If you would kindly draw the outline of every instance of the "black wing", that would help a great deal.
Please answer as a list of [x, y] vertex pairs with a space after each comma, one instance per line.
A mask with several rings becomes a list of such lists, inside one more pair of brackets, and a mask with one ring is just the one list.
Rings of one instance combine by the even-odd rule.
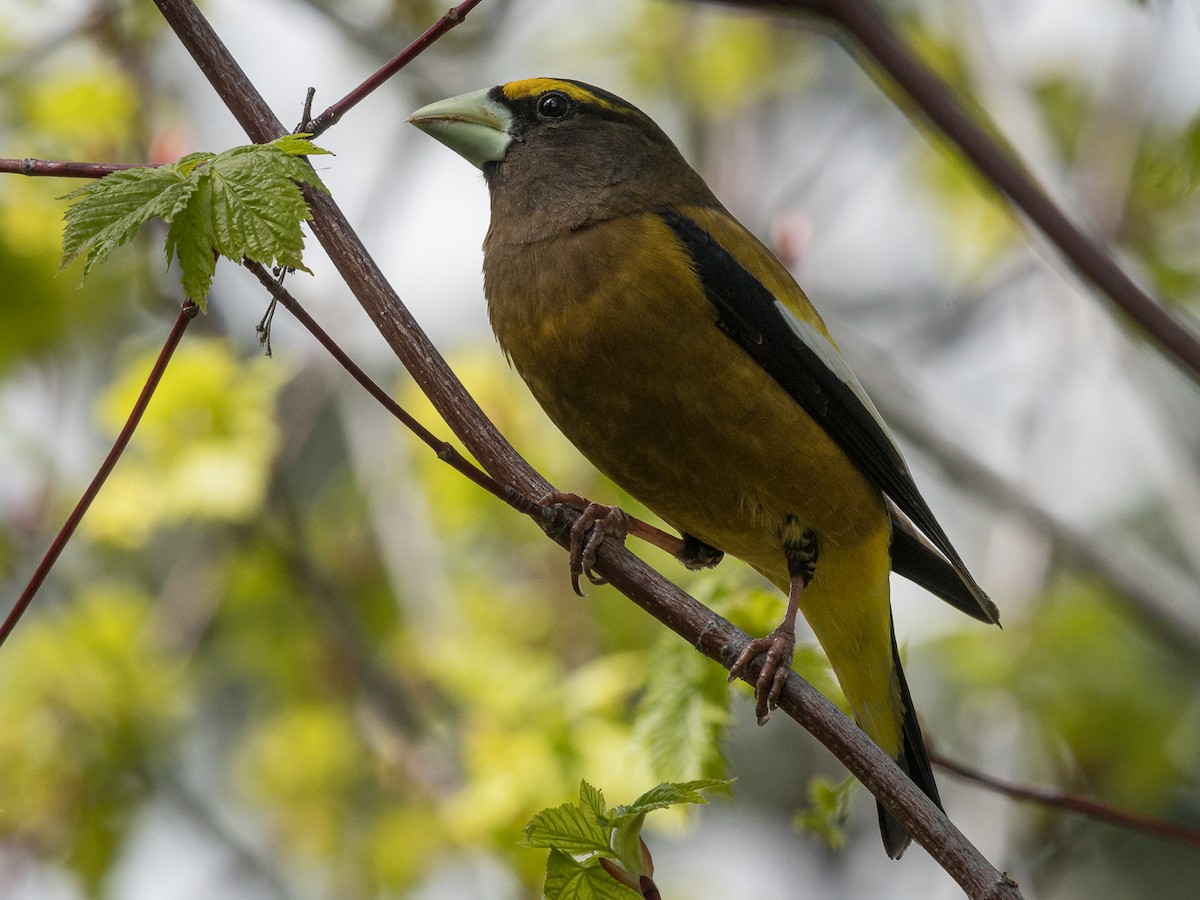
[[[717, 325], [783, 387], [827, 433], [871, 483], [875, 484], [936, 548], [980, 609], [971, 613], [985, 621], [998, 622], [996, 608], [971, 575], [916, 486], [899, 449], [848, 369], [844, 370], [851, 381], [844, 380], [806, 337], [806, 327], [756, 278], [697, 223], [671, 210], [658, 213], [687, 250], [708, 298], [717, 310]], [[905, 534], [894, 548], [909, 571], [930, 567], [930, 560], [921, 557], [936, 555], [913, 537]], [[961, 592], [947, 592], [941, 584], [934, 592], [962, 610]]]

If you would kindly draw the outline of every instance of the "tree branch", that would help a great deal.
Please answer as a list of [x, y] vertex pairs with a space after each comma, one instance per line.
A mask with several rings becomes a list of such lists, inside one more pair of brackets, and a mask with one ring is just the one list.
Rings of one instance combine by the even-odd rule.
[[518, 511], [535, 517], [543, 511], [542, 505], [501, 484], [468, 460], [452, 445], [438, 437], [406, 411], [382, 388], [367, 375], [321, 327], [283, 286], [279, 279], [272, 276], [260, 263], [244, 260], [243, 264], [260, 282], [280, 305], [284, 306], [322, 346], [369, 394], [423, 442], [435, 452], [437, 456], [465, 477]]
[[812, 14], [839, 27], [858, 49], [897, 85], [921, 113], [957, 147], [996, 188], [1004, 193], [1045, 235], [1083, 278], [1102, 292], [1193, 379], [1200, 382], [1200, 341], [1193, 323], [1185, 323], [1130, 278], [1101, 243], [1084, 232], [1049, 197], [1008, 149], [1002, 148], [965, 110], [948, 86], [909, 49], [868, 0], [716, 0], [724, 4], [750, 9], [775, 9]]
[[[313, 230], [352, 291], [404, 365], [452, 429], [494, 478], [528, 496], [545, 496], [551, 486], [518, 455], [468, 395], [387, 282], [331, 196], [308, 191]], [[820, 740], [880, 799], [972, 898], [1020, 898], [1016, 883], [995, 869], [961, 833], [912, 783], [886, 755], [814, 688], [792, 672], [779, 706]], [[622, 547], [607, 542], [600, 547], [596, 569], [620, 591], [711, 658], [729, 668], [750, 638], [664, 579]], [[253, 141], [269, 141], [285, 131], [206, 20], [190, 0], [155, 0], [159, 10]], [[540, 522], [547, 534], [565, 547], [576, 512], [555, 506]], [[742, 675], [753, 684], [761, 665], [755, 661]]]
[[187, 327], [200, 311], [190, 300], [185, 300], [154, 365], [124, 425], [105, 459], [51, 544], [14, 606], [0, 628], [0, 646], [6, 640], [26, 610], [126, 448], [144, 413]]
[[1008, 797], [1074, 813], [1123, 828], [1181, 842], [1200, 849], [1200, 831], [1183, 825], [1130, 812], [1098, 801], [1061, 791], [1031, 787], [1000, 779], [935, 753], [930, 753], [931, 761], [940, 768], [962, 779]]
[[450, 30], [462, 22], [482, 0], [465, 0], [452, 8], [413, 42], [343, 98], [329, 107], [315, 119], [302, 123], [299, 130], [311, 134], [314, 138], [338, 122], [346, 112], [374, 91]]
[[41, 176], [87, 178], [99, 178], [120, 170], [144, 167], [153, 167], [153, 164], [121, 163], [94, 163], [44, 160], [32, 158], [12, 159], [0, 159], [0, 174], [18, 174], [28, 176]]

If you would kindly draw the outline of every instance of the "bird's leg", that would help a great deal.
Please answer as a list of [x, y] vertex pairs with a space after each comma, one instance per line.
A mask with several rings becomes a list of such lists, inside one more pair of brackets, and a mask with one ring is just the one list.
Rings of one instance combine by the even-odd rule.
[[580, 575], [586, 576], [591, 583], [597, 585], [606, 583], [604, 578], [593, 571], [597, 551], [605, 539], [610, 537], [622, 543], [630, 532], [631, 517], [618, 507], [591, 502], [573, 493], [553, 492], [546, 500], [547, 504], [563, 504], [580, 510], [581, 514], [572, 527], [570, 534], [569, 565], [572, 587], [577, 595], [585, 596], [580, 584]]
[[591, 502], [573, 493], [555, 491], [543, 500], [543, 505], [563, 504], [582, 511], [571, 530], [569, 565], [573, 589], [578, 595], [583, 596], [579, 576], [585, 576], [593, 584], [604, 584], [606, 580], [592, 571], [598, 548], [607, 537], [622, 542], [629, 536], [634, 536], [669, 553], [690, 569], [708, 568], [720, 563], [724, 553], [688, 534], [678, 538], [625, 512], [618, 507]]
[[797, 538], [784, 544], [790, 581], [787, 609], [783, 620], [777, 628], [767, 636], [753, 640], [748, 644], [730, 669], [729, 681], [733, 681], [750, 661], [761, 653], [767, 654], [755, 686], [757, 720], [760, 726], [767, 721], [790, 674], [795, 642], [795, 622], [801, 598], [814, 573], [817, 556], [817, 542], [813, 532], [805, 528]]
[[[696, 570], [714, 567], [722, 561], [724, 555], [723, 551], [702, 541], [690, 534], [684, 533], [678, 549], [660, 544], [654, 544], [675, 556], [688, 570]], [[657, 529], [653, 529], [667, 538], [673, 540], [672, 536], [664, 533]], [[654, 527], [646, 525], [647, 529]]]

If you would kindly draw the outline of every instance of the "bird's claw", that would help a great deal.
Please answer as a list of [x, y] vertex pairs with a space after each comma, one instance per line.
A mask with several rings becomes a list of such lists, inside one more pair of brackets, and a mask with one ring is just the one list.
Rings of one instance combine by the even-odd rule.
[[629, 516], [619, 507], [590, 502], [572, 493], [556, 492], [546, 499], [550, 503], [560, 503], [581, 510], [581, 514], [572, 527], [570, 535], [569, 568], [572, 586], [577, 595], [584, 596], [579, 577], [584, 576], [595, 586], [607, 583], [605, 579], [593, 571], [598, 550], [606, 538], [613, 538], [622, 543], [628, 535], [630, 524]]
[[770, 717], [791, 671], [795, 642], [795, 630], [784, 623], [767, 636], [750, 641], [730, 669], [729, 682], [737, 678], [748, 663], [760, 654], [766, 652], [766, 657], [755, 686], [757, 724], [763, 725]]

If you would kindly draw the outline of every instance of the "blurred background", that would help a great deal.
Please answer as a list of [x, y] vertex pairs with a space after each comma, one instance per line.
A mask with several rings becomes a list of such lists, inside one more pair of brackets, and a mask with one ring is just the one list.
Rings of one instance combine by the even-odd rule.
[[[539, 896], [545, 852], [519, 847], [523, 826], [540, 809], [573, 800], [583, 777], [622, 804], [662, 780], [736, 776], [729, 795], [687, 815], [654, 813], [647, 831], [664, 897], [950, 898], [961, 892], [918, 846], [896, 864], [881, 852], [872, 800], [822, 747], [786, 719], [755, 727], [749, 692], [607, 587], [572, 596], [563, 553], [526, 521], [443, 466], [360, 390], [282, 311], [268, 360], [254, 336], [267, 299], [247, 273], [221, 261], [207, 316], [193, 324], [128, 451], [0, 658], [0, 898], [514, 898]], [[1200, 402], [1195, 384], [1147, 344], [922, 123], [823, 30], [804, 23], [667, 0], [487, 0], [460, 26], [321, 139], [320, 173], [403, 298], [504, 433], [558, 487], [638, 510], [559, 438], [505, 364], [488, 331], [479, 275], [488, 196], [477, 170], [403, 122], [412, 109], [442, 97], [530, 75], [563, 75], [600, 85], [633, 101], [664, 126], [734, 214], [778, 251], [808, 291], [901, 441], [931, 506], [1003, 613], [1004, 631], [986, 628], [897, 579], [895, 621], [916, 703], [935, 751], [1003, 778], [1091, 795], [1141, 813], [1200, 827]], [[907, 42], [1001, 132], [1059, 203], [1112, 247], [1128, 271], [1192, 322], [1200, 289], [1200, 13], [1195, 3], [1121, 0], [898, 0], [881, 5]], [[80, 264], [57, 271], [64, 195], [80, 182], [0, 176], [0, 585], [7, 610], [118, 432], [180, 305], [178, 274], [165, 268], [162, 228], [147, 228], [80, 287]], [[243, 134], [148, 2], [0, 1], [0, 156], [144, 163], [244, 143]], [[1032, 898], [1194, 897], [1200, 853], [1181, 845], [1009, 800], [941, 773], [944, 802], [953, 821]], [[283, 122], [297, 122], [308, 85], [323, 110], [443, 14], [447, 1], [209, 0], [203, 9]], [[342, 346], [436, 431], [447, 434], [311, 239], [308, 265], [288, 285]], [[733, 559], [702, 575], [635, 545], [669, 576], [755, 634], [777, 623], [785, 601]], [[798, 654], [802, 674], [835, 694], [819, 650]]]

